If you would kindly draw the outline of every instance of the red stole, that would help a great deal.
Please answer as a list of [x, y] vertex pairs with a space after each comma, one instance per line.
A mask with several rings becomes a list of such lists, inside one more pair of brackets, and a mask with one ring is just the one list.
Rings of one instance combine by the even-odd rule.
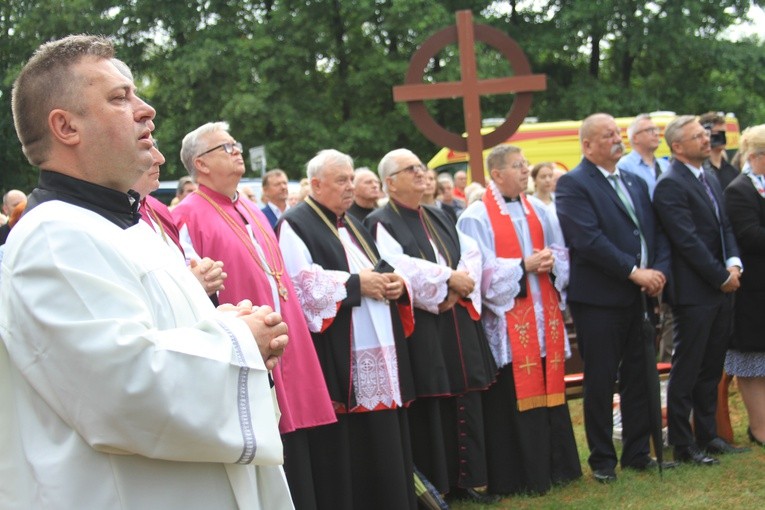
[[[542, 367], [533, 299], [527, 279], [527, 297], [516, 297], [514, 307], [505, 314], [507, 325], [507, 334], [512, 354], [512, 365], [519, 412], [541, 407], [552, 407], [565, 404], [564, 362], [565, 358], [564, 343], [564, 324], [557, 293], [548, 274], [538, 274], [539, 285], [544, 309], [545, 323], [546, 357], [544, 371]], [[504, 258], [523, 258], [523, 251], [510, 216], [502, 215], [493, 193], [489, 189], [483, 199], [494, 234], [496, 256]], [[534, 249], [542, 250], [545, 246], [543, 228], [533, 208], [528, 202], [525, 195], [521, 193], [520, 198], [523, 205]]]

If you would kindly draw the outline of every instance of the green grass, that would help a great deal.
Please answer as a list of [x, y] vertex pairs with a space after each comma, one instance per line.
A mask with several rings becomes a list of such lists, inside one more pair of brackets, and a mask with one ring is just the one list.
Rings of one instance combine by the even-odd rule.
[[[506, 498], [496, 505], [480, 505], [464, 502], [454, 502], [449, 507], [455, 510], [503, 509], [654, 509], [749, 509], [762, 508], [765, 497], [765, 449], [750, 444], [746, 435], [747, 421], [746, 413], [734, 383], [731, 387], [729, 403], [736, 444], [752, 446], [752, 452], [733, 455], [720, 456], [720, 466], [700, 467], [685, 465], [664, 472], [663, 478], [659, 477], [658, 472], [643, 473], [617, 470], [618, 481], [605, 486], [593, 480], [587, 462], [588, 451], [584, 434], [581, 399], [569, 401], [570, 409], [584, 475], [579, 481], [562, 487], [556, 487], [544, 496], [515, 496]], [[671, 449], [666, 449], [664, 453], [666, 459], [672, 459]]]

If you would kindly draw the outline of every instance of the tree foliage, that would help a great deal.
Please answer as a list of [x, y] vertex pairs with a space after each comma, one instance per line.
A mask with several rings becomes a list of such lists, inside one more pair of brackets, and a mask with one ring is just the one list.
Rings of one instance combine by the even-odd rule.
[[[37, 172], [23, 158], [13, 127], [10, 104], [11, 88], [18, 71], [39, 44], [71, 33], [99, 33], [113, 36], [120, 57], [132, 67], [141, 94], [158, 110], [155, 134], [168, 161], [163, 170], [165, 179], [185, 175], [178, 154], [183, 135], [206, 121], [228, 120], [232, 134], [248, 148], [265, 144], [269, 167], [283, 167], [293, 179], [303, 175], [305, 162], [320, 149], [332, 147], [351, 154], [358, 164], [374, 167], [382, 154], [394, 147], [408, 146], [426, 160], [437, 150], [410, 122], [405, 105], [393, 103], [391, 88], [402, 83], [412, 54], [432, 33], [455, 23], [455, 10], [471, 9], [476, 22], [489, 24], [516, 38], [530, 59], [533, 72], [547, 74], [548, 90], [536, 94], [531, 114], [543, 120], [580, 118], [598, 110], [624, 116], [657, 109], [699, 113], [710, 109], [736, 112], [743, 126], [765, 122], [764, 42], [750, 38], [736, 42], [720, 39], [721, 32], [742, 19], [753, 0], [599, 0], [549, 0], [545, 2], [429, 0], [184, 0], [7, 0], [0, 5], [0, 151], [0, 188], [32, 190]], [[455, 45], [444, 48], [428, 67], [426, 79], [439, 82], [459, 80], [459, 51]], [[437, 122], [456, 133], [464, 130], [460, 99], [428, 102], [429, 109]], [[514, 72], [494, 49], [479, 43], [477, 53], [480, 77], [498, 77]], [[483, 117], [504, 117], [513, 101], [509, 94], [481, 98]]]

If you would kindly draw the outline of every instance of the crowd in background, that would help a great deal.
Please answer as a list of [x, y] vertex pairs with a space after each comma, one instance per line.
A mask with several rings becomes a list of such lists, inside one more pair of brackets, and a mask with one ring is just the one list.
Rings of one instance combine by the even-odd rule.
[[[215, 508], [416, 508], [420, 485], [430, 483], [432, 496], [491, 504], [508, 495], [545, 492], [582, 476], [565, 395], [563, 361], [572, 355], [564, 322], [570, 309], [584, 366], [584, 405], [590, 469], [597, 482], [616, 481], [616, 468], [644, 470], [657, 466], [650, 452], [641, 319], [646, 312], [662, 323], [658, 360], [671, 360], [667, 417], [675, 462], [716, 465], [716, 455], [746, 452], [719, 437], [715, 427], [717, 388], [723, 370], [736, 377], [749, 417], [748, 439], [761, 447], [765, 441], [765, 349], [760, 338], [765, 262], [765, 125], [744, 130], [735, 167], [725, 153], [725, 121], [718, 114], [676, 117], [663, 131], [673, 157], [655, 158], [662, 133], [648, 115], [638, 115], [628, 129], [629, 154], [613, 117], [599, 112], [584, 120], [580, 132], [583, 161], [568, 173], [550, 162], [528, 162], [519, 148], [502, 144], [488, 152], [488, 184], [469, 183], [466, 171], [438, 174], [405, 148], [382, 155], [376, 170], [354, 168], [351, 156], [326, 148], [308, 162], [300, 192], [290, 195], [286, 172], [277, 168], [263, 175], [261, 198], [239, 184], [245, 169], [241, 146], [225, 122], [209, 122], [188, 131], [179, 152], [190, 177], [181, 179], [170, 209], [153, 198], [165, 158], [152, 140], [154, 110], [137, 96], [131, 74], [102, 39], [79, 36], [46, 49], [68, 55], [55, 72], [83, 74], [84, 101], [109, 107], [87, 111], [51, 106], [51, 132], [35, 136], [22, 107], [38, 93], [32, 77], [52, 72], [32, 60], [13, 89], [17, 130], [29, 160], [42, 168], [39, 187], [29, 195], [13, 189], [3, 196], [2, 303], [3, 364], [12, 375], [4, 402], [21, 408], [7, 415], [14, 459], [34, 467], [15, 474], [20, 501], [36, 503], [53, 495], [63, 497], [110, 466], [110, 482], [90, 502], [106, 509], [123, 496], [131, 508], [160, 501], [162, 507]], [[621, 396], [624, 430], [621, 460], [614, 446], [612, 404], [615, 383]], [[116, 133], [109, 121], [139, 136], [114, 141], [98, 133]], [[73, 471], [65, 475], [46, 464], [51, 452]], [[40, 490], [30, 489], [35, 465], [44, 465]], [[158, 484], [141, 496], [126, 496], [153, 482]], [[103, 146], [97, 162], [83, 150]], [[51, 137], [50, 148], [35, 145], [40, 136]]]

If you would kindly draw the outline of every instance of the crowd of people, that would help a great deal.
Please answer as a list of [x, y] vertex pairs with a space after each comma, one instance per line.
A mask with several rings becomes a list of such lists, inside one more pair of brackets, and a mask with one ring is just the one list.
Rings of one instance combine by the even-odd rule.
[[[678, 116], [664, 130], [672, 161], [654, 157], [662, 134], [648, 115], [638, 115], [626, 132], [633, 150], [627, 154], [615, 118], [602, 112], [585, 118], [579, 131], [583, 161], [568, 173], [547, 162], [531, 165], [517, 146], [498, 145], [487, 154], [488, 185], [468, 184], [466, 172], [436, 175], [410, 149], [395, 149], [381, 157], [376, 171], [354, 167], [352, 157], [333, 149], [322, 150], [306, 164], [305, 192], [291, 198], [284, 170], [271, 170], [263, 177], [264, 208], [239, 184], [245, 170], [242, 148], [226, 122], [208, 122], [187, 133], [179, 151], [190, 178], [181, 179], [172, 209], [154, 199], [164, 158], [153, 138], [155, 110], [138, 96], [130, 69], [116, 58], [108, 38], [72, 36], [42, 45], [22, 70], [13, 87], [13, 119], [25, 156], [40, 169], [39, 184], [29, 196], [15, 189], [3, 196], [3, 213], [14, 215], [0, 273], [0, 475], [2, 508], [81, 508], [416, 509], [419, 486], [428, 481], [434, 496], [492, 504], [512, 494], [541, 494], [583, 476], [564, 389], [564, 361], [572, 355], [564, 316], [571, 314], [584, 367], [584, 419], [592, 477], [603, 484], [617, 480], [616, 468], [646, 470], [658, 466], [650, 451], [643, 316], [647, 313], [662, 317], [662, 355], [669, 355], [668, 426], [675, 464], [714, 465], [717, 455], [746, 451], [719, 438], [716, 427], [717, 386], [723, 371], [736, 376], [749, 416], [749, 440], [765, 447], [765, 357], [758, 310], [765, 296], [765, 125], [747, 129], [740, 140], [741, 172], [725, 160], [725, 126], [718, 116]], [[613, 442], [613, 388], [619, 392], [623, 426], [621, 458]]]

